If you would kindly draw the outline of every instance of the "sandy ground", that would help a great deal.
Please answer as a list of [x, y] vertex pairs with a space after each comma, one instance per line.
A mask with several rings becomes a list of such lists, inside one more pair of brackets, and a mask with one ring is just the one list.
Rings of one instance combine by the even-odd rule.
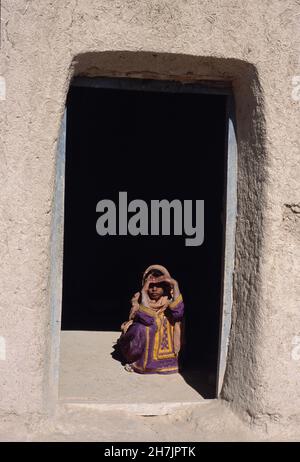
[[166, 376], [160, 375], [149, 376], [126, 372], [118, 361], [112, 358], [113, 345], [119, 334], [115, 332], [63, 332], [61, 338], [60, 400], [56, 415], [51, 418], [32, 417], [26, 419], [12, 415], [3, 415], [0, 420], [0, 441], [84, 441], [127, 442], [142, 441], [157, 442], [178, 441], [185, 442], [208, 441], [300, 441], [300, 434], [291, 435], [283, 429], [278, 429], [278, 434], [270, 436], [262, 428], [251, 428], [243, 423], [222, 400], [206, 400], [178, 374]]
[[95, 409], [70, 409], [63, 406], [59, 409], [55, 419], [35, 421], [20, 422], [16, 426], [13, 418], [7, 418], [0, 432], [0, 441], [116, 441], [120, 442], [147, 441], [183, 441], [187, 442], [198, 441], [250, 441], [256, 439], [248, 428], [241, 426], [241, 422], [226, 408], [217, 402], [211, 402], [197, 411], [193, 408], [177, 410], [169, 415], [149, 416], [142, 416], [120, 411], [99, 411]]
[[146, 375], [127, 372], [118, 360], [111, 357], [114, 350], [113, 346], [120, 334], [119, 332], [85, 332], [63, 331], [61, 337], [60, 388], [59, 392], [60, 398], [64, 403], [83, 403], [104, 410], [126, 410], [141, 414], [163, 414], [172, 409], [192, 404], [196, 406], [203, 405], [206, 401], [192, 386], [188, 384], [180, 374], [164, 375]]
[[272, 436], [256, 430], [252, 430], [237, 418], [226, 405], [219, 401], [213, 401], [202, 407], [177, 410], [168, 415], [150, 416], [142, 416], [120, 411], [99, 411], [95, 409], [68, 409], [63, 406], [60, 407], [54, 419], [30, 419], [26, 421], [9, 416], [1, 417], [0, 441], [51, 442], [134, 442], [140, 441], [147, 442], [207, 442], [228, 441], [232, 442], [275, 441], [300, 441], [300, 432], [292, 434], [284, 429], [279, 430], [277, 434]]

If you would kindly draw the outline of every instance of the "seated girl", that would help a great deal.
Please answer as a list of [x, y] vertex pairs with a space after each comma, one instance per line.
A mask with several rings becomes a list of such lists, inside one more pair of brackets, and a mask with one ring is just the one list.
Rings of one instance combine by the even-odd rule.
[[183, 333], [184, 305], [178, 284], [164, 267], [159, 265], [151, 265], [144, 273], [141, 292], [137, 292], [132, 299], [132, 306], [128, 320], [121, 325], [122, 333], [118, 341], [121, 352], [127, 362], [125, 367], [127, 371], [147, 374], [166, 374], [175, 373], [179, 371], [178, 355], [183, 343]]

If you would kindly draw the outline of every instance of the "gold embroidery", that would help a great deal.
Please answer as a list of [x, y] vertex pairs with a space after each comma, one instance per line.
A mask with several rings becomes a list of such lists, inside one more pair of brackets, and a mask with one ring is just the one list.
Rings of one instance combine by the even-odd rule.
[[[167, 328], [167, 348], [163, 349], [162, 346], [162, 342], [164, 326], [163, 325], [164, 313], [162, 312], [158, 314], [157, 312], [150, 308], [140, 304], [139, 310], [155, 318], [156, 330], [154, 339], [153, 356], [153, 360], [168, 359], [177, 357], [173, 349], [174, 325], [169, 322], [168, 318], [166, 318]], [[146, 331], [146, 347], [144, 363], [144, 368], [146, 366], [149, 354], [149, 326], [147, 326]], [[168, 307], [173, 308], [182, 300], [182, 295], [180, 294], [175, 301], [173, 301]]]
[[168, 342], [169, 348], [172, 352], [172, 344], [173, 344], [172, 340], [171, 325], [169, 321], [167, 319], [167, 330]]
[[165, 358], [170, 356], [170, 353], [172, 353], [172, 345], [170, 339], [170, 324], [167, 318], [166, 318], [167, 338], [167, 343], [168, 341], [167, 347], [166, 349], [162, 349], [162, 343], [163, 339], [164, 329], [163, 323], [162, 322], [161, 332], [160, 345], [158, 353], [158, 358]]
[[162, 348], [163, 326], [164, 312], [155, 319], [157, 328], [155, 335], [153, 353], [153, 359], [155, 360], [164, 359], [168, 359], [176, 357], [175, 353], [173, 351], [173, 343], [171, 340], [172, 338], [170, 330], [171, 330], [171, 326], [168, 319], [166, 318], [167, 327], [167, 331], [168, 345], [167, 349], [162, 349]]
[[183, 298], [181, 294], [174, 300], [174, 301], [169, 304], [169, 308], [171, 308], [171, 309], [176, 307], [182, 300], [183, 302]]
[[149, 326], [146, 326], [146, 345], [145, 349], [144, 366], [144, 370], [146, 367], [148, 358], [149, 346]]
[[156, 360], [158, 359], [158, 352], [160, 337], [160, 318], [157, 317], [155, 320], [156, 325], [156, 329], [154, 342], [153, 355], [153, 359]]
[[143, 305], [139, 305], [139, 310], [153, 317], [157, 317], [157, 313], [152, 309]]
[[178, 367], [174, 367], [158, 368], [147, 368], [145, 369], [141, 367], [134, 364], [133, 363], [133, 367], [136, 369], [143, 371], [173, 371], [178, 371]]

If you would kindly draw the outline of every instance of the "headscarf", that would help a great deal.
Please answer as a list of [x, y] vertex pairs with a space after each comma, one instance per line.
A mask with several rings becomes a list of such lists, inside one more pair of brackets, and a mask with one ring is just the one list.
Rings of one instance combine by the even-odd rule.
[[[183, 328], [182, 330], [183, 325], [182, 321], [176, 321], [174, 325], [174, 350], [177, 356], [179, 352], [183, 343]], [[159, 300], [155, 301], [147, 297], [147, 303], [149, 307], [155, 310], [160, 311], [164, 311], [169, 305], [173, 301], [166, 296], [162, 296]], [[158, 270], [162, 272], [164, 276], [171, 278], [171, 275], [165, 267], [161, 265], [156, 264], [148, 267], [145, 271], [143, 275], [142, 285], [144, 286], [145, 281], [145, 277], [149, 271], [154, 270]]]
[[[147, 302], [147, 306], [154, 310], [158, 312], [164, 311], [169, 305], [172, 300], [169, 299], [167, 295], [162, 296], [157, 300], [152, 300], [146, 293]], [[152, 270], [158, 270], [162, 272], [164, 276], [169, 277], [171, 277], [170, 274], [166, 268], [160, 265], [150, 265], [145, 271], [143, 275], [142, 284], [144, 287], [146, 274], [148, 273]]]

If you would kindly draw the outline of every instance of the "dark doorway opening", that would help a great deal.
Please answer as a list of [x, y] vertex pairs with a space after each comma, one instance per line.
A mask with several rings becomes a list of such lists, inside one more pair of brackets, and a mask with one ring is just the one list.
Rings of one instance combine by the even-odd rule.
[[[70, 86], [67, 102], [64, 244], [62, 322], [62, 330], [119, 331], [121, 323], [127, 319], [133, 293], [140, 289], [141, 276], [146, 267], [155, 262], [164, 265], [179, 282], [186, 308], [186, 347], [180, 359], [186, 379], [206, 397], [215, 397], [218, 357], [224, 228], [226, 145], [226, 95], [136, 90]], [[117, 205], [119, 191], [128, 191], [128, 200], [143, 199], [149, 204], [152, 199], [205, 200], [205, 240], [200, 247], [187, 247], [182, 236], [112, 236], [100, 237], [96, 232], [96, 203], [102, 199], [112, 199]], [[191, 375], [191, 371], [199, 371], [201, 383]]]

